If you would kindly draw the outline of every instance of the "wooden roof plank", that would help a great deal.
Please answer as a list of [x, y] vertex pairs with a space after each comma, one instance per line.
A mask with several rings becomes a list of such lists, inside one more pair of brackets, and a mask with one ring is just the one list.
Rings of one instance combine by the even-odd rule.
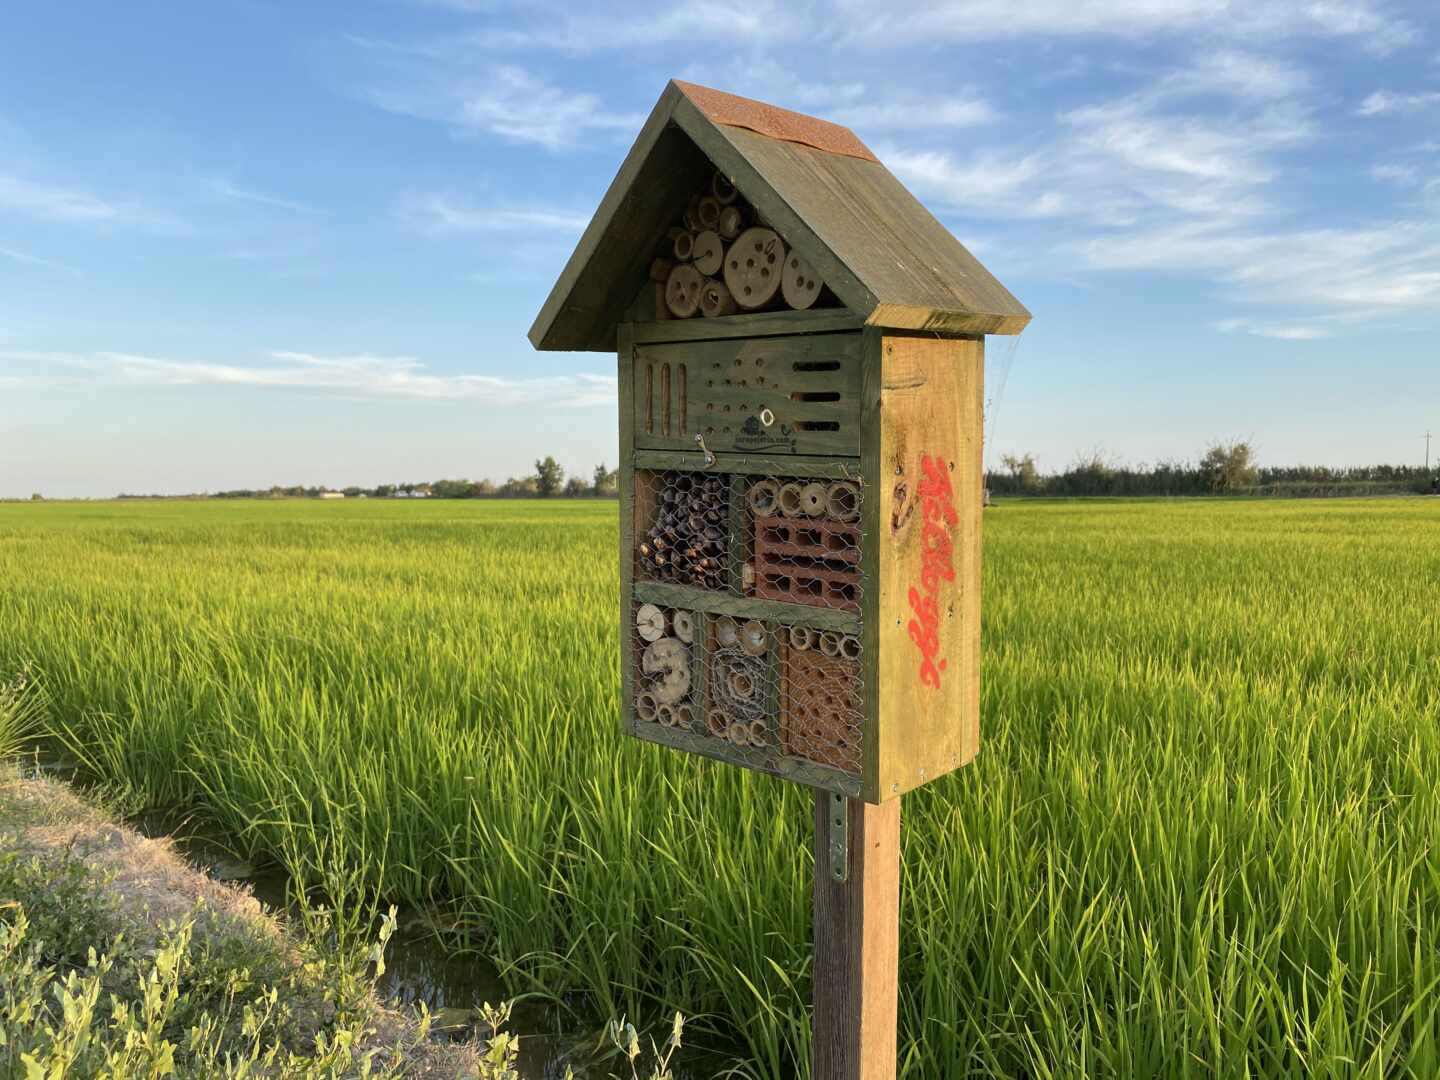
[[531, 328], [530, 339], [537, 349], [609, 351], [615, 347], [615, 330], [644, 281], [658, 239], [713, 166], [725, 173], [756, 209], [815, 270], [845, 306], [872, 325], [949, 334], [1020, 333], [1031, 318], [1019, 301], [844, 127], [720, 92], [672, 81], [655, 106]]

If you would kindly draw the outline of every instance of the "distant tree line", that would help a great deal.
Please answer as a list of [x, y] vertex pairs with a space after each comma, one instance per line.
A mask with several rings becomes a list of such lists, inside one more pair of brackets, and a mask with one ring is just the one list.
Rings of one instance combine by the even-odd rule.
[[[212, 493], [209, 497], [229, 499], [300, 498], [319, 498], [328, 494], [342, 494], [348, 498], [427, 498], [450, 499], [567, 497], [572, 498], [612, 498], [618, 496], [618, 470], [612, 470], [602, 463], [594, 467], [588, 479], [577, 474], [566, 479], [565, 470], [550, 456], [536, 461], [534, 474], [510, 478], [499, 485], [489, 480], [443, 479], [426, 482], [410, 482], [338, 488], [300, 485], [277, 485], [260, 489], [237, 489]], [[122, 494], [119, 498], [144, 498], [149, 496]]]
[[1126, 465], [1118, 463], [1099, 450], [1079, 454], [1063, 472], [1044, 474], [1031, 454], [1001, 456], [1002, 469], [986, 472], [986, 483], [991, 495], [1076, 496], [1173, 496], [1240, 495], [1297, 497], [1353, 496], [1432, 492], [1435, 482], [1433, 473], [1420, 466], [1392, 465], [1346, 467], [1314, 466], [1261, 466], [1256, 463], [1254, 448], [1246, 441], [1216, 443], [1208, 447], [1198, 461], [1163, 461], [1153, 464]]

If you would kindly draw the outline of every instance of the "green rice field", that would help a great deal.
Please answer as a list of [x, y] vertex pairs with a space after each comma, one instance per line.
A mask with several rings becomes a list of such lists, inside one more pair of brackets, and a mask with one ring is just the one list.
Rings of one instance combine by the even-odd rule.
[[[983, 746], [976, 764], [905, 799], [900, 1062], [905, 1077], [1437, 1077], [1440, 1059], [1440, 499], [1297, 501], [1006, 502], [985, 512]], [[49, 689], [51, 730], [93, 776], [138, 806], [194, 808], [246, 846], [316, 880], [343, 864], [386, 900], [454, 900], [519, 991], [541, 990], [603, 1015], [657, 1016], [676, 1007], [744, 1055], [746, 1074], [769, 1079], [808, 1073], [811, 792], [618, 736], [616, 505], [572, 502], [154, 502], [0, 506], [0, 676], [29, 663]]]

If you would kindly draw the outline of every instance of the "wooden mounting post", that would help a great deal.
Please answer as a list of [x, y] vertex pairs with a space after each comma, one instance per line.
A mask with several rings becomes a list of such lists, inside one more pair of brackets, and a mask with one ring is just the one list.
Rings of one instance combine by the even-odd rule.
[[816, 795], [814, 911], [814, 960], [813, 1080], [895, 1080], [897, 1063], [900, 798], [876, 805], [819, 791]]

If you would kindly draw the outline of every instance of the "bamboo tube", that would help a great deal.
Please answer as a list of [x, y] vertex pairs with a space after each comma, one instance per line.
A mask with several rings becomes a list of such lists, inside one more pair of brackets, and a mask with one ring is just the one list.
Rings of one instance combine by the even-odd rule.
[[739, 633], [739, 639], [742, 649], [748, 654], [754, 656], [762, 656], [768, 649], [768, 632], [764, 624], [756, 620], [749, 620], [741, 627]]
[[821, 517], [826, 511], [826, 489], [824, 485], [816, 482], [812, 482], [804, 485], [801, 490], [800, 497], [801, 507], [805, 515], [812, 517]]
[[712, 196], [702, 196], [696, 206], [695, 215], [702, 229], [714, 229], [717, 224], [722, 210], [722, 206], [718, 199]]
[[832, 483], [826, 488], [825, 503], [827, 515], [834, 520], [848, 523], [859, 519], [860, 513], [860, 491], [856, 484], [841, 481]]
[[770, 516], [776, 512], [779, 493], [779, 486], [775, 480], [765, 478], [751, 485], [747, 492], [747, 501], [752, 511], [758, 516]]
[[721, 213], [716, 228], [723, 240], [732, 241], [744, 230], [746, 221], [745, 214], [742, 208], [734, 205], [724, 207]]
[[842, 635], [834, 631], [825, 631], [820, 634], [819, 643], [821, 653], [827, 657], [834, 658], [841, 656], [842, 645]]
[[816, 640], [815, 632], [811, 628], [802, 626], [791, 626], [789, 630], [789, 643], [792, 648], [799, 651], [808, 651], [814, 647]]
[[841, 655], [847, 659], [851, 660], [855, 660], [859, 659], [862, 649], [861, 642], [859, 638], [853, 635], [846, 635], [841, 642]]
[[674, 238], [672, 244], [672, 250], [676, 259], [681, 262], [689, 261], [693, 257], [696, 233], [689, 231], [682, 230]]
[[708, 713], [706, 719], [707, 729], [712, 736], [724, 738], [731, 724], [729, 718], [721, 709], [713, 708]]
[[787, 482], [779, 488], [778, 506], [782, 514], [787, 517], [797, 517], [802, 515], [802, 486], [795, 482]]
[[721, 205], [728, 205], [734, 202], [738, 196], [738, 192], [732, 181], [721, 172], [717, 170], [712, 176], [711, 183], [711, 194]]
[[636, 698], [635, 711], [638, 718], [650, 723], [656, 719], [658, 706], [654, 697], [648, 693], [642, 693]]

